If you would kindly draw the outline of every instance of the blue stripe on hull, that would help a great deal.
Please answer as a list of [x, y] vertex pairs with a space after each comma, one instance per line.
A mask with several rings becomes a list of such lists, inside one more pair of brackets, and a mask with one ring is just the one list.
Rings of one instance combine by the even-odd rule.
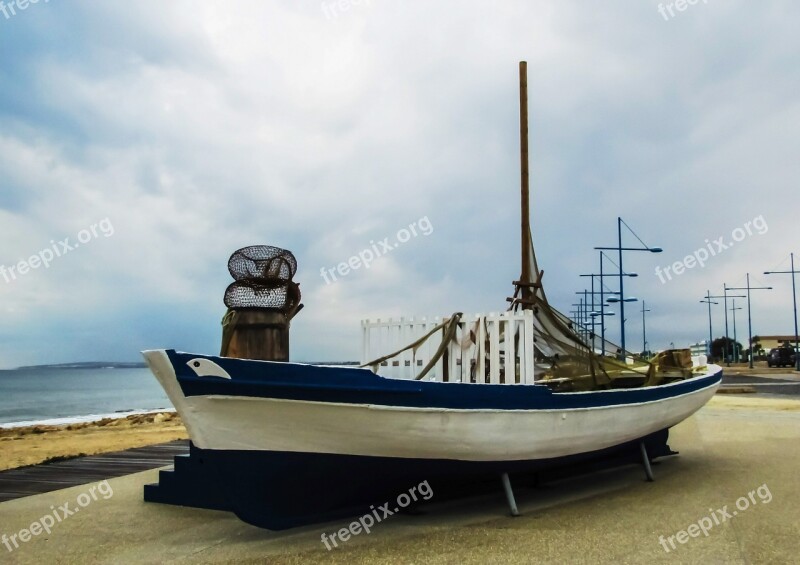
[[[517, 473], [513, 479], [518, 487], [533, 481], [532, 473], [545, 469], [548, 478], [557, 478], [639, 461], [639, 440], [611, 448], [563, 458], [510, 462], [470, 462], [446, 460], [428, 460], [285, 452], [221, 451], [193, 448], [191, 456], [198, 459], [197, 472], [207, 473], [220, 486], [228, 508], [244, 521], [256, 526], [273, 530], [281, 530], [302, 525], [365, 515], [389, 501], [389, 510], [395, 511], [397, 496], [426, 481], [433, 492], [432, 500], [438, 502], [457, 497], [490, 491], [500, 493], [499, 472]], [[663, 430], [645, 438], [651, 458], [672, 454], [667, 444], [668, 431]], [[203, 507], [203, 493], [198, 493], [198, 506]], [[195, 505], [184, 499], [182, 504]], [[160, 500], [168, 503], [168, 495]]]
[[[582, 393], [554, 393], [543, 385], [505, 385], [445, 383], [382, 378], [366, 369], [319, 366], [233, 359], [182, 353], [170, 349], [167, 353], [175, 370], [182, 392], [187, 396], [222, 395], [300, 400], [321, 402], [460, 409], [567, 409], [610, 406], [656, 401], [693, 392], [716, 384], [722, 379], [722, 371], [663, 386]], [[231, 380], [197, 376], [186, 364], [195, 357], [209, 359], [220, 366], [233, 376]]]

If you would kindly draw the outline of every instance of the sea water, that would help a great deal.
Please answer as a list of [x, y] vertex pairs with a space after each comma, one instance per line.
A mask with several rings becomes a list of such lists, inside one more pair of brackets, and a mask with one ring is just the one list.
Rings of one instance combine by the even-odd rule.
[[62, 368], [45, 367], [0, 371], [0, 428], [35, 423], [55, 424], [97, 420], [106, 417], [122, 417], [126, 414], [148, 412], [161, 409], [173, 410], [172, 404], [148, 368]]

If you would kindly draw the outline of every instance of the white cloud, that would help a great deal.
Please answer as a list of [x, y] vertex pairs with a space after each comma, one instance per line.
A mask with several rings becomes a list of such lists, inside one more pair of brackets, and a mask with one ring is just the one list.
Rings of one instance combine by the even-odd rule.
[[[699, 6], [666, 23], [652, 4], [611, 1], [592, 7], [578, 2], [432, 3], [374, 1], [327, 19], [319, 3], [237, 2], [52, 3], [4, 24], [0, 121], [0, 234], [4, 241], [0, 262], [7, 265], [106, 216], [114, 222], [115, 234], [3, 288], [3, 335], [19, 335], [13, 346], [0, 346], [0, 365], [83, 359], [111, 319], [124, 328], [116, 341], [103, 335], [101, 357], [131, 359], [141, 347], [158, 345], [215, 348], [229, 253], [257, 242], [287, 247], [296, 254], [307, 307], [294, 324], [293, 351], [301, 359], [353, 358], [357, 355], [359, 318], [501, 309], [517, 268], [518, 107], [516, 61], [529, 60], [534, 235], [551, 300], [565, 311], [584, 281], [576, 275], [596, 269], [596, 246], [614, 242], [616, 215], [622, 215], [646, 241], [666, 248], [662, 255], [625, 258], [641, 275], [629, 288], [653, 306], [648, 332], [652, 344], [685, 343], [705, 336], [705, 311], [696, 302], [705, 291], [767, 269], [787, 255], [798, 236], [792, 183], [800, 171], [793, 154], [797, 77], [792, 71], [798, 40], [790, 23], [799, 8], [788, 2], [758, 8], [739, 2]], [[651, 272], [760, 213], [768, 220], [771, 231], [664, 286]], [[317, 273], [425, 214], [432, 218], [436, 231], [329, 287]], [[758, 333], [785, 332], [786, 291], [758, 297]], [[58, 332], [79, 314], [89, 330], [68, 341]]]

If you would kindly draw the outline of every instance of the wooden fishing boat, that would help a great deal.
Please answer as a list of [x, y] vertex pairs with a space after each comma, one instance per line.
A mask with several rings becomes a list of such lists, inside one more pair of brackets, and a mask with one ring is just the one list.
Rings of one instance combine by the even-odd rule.
[[507, 312], [468, 316], [457, 313], [447, 317], [362, 322], [362, 367], [342, 367], [244, 359], [162, 350], [144, 351], [145, 359], [184, 421], [192, 442], [193, 479], [187, 479], [184, 495], [187, 505], [204, 496], [201, 491], [216, 490], [213, 501], [195, 501], [194, 505], [229, 509], [248, 522], [274, 530], [330, 518], [365, 513], [421, 481], [451, 481], [453, 477], [502, 476], [513, 514], [515, 508], [508, 473], [523, 473], [568, 462], [574, 465], [625, 448], [640, 449], [648, 472], [650, 458], [667, 452], [666, 431], [697, 411], [714, 395], [721, 381], [722, 369], [713, 365], [690, 366], [667, 354], [656, 363], [598, 355], [595, 347], [585, 343], [571, 321], [548, 303], [533, 249], [528, 218], [527, 155], [527, 123], [524, 69], [522, 65], [522, 273]]

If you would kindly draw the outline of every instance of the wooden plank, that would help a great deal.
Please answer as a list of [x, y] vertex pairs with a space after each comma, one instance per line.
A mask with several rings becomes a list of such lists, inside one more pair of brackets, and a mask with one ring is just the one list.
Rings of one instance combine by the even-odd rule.
[[478, 319], [479, 321], [476, 333], [477, 347], [477, 366], [476, 370], [477, 374], [478, 382], [484, 383], [487, 382], [486, 375], [486, 353], [485, 348], [486, 334], [486, 325], [484, 316], [478, 315]]
[[103, 480], [171, 465], [175, 456], [188, 454], [188, 440], [180, 440], [172, 442], [117, 452], [82, 457], [45, 464], [29, 466], [0, 472], [0, 502]]
[[505, 323], [505, 384], [516, 384], [516, 360], [515, 339], [516, 321], [513, 313], [504, 313]]
[[[434, 340], [431, 344], [429, 351], [429, 357], [433, 355], [437, 351], [443, 335], [444, 335], [441, 330], [435, 334], [430, 338]], [[437, 381], [444, 382], [444, 362], [441, 357], [436, 363], [434, 369]], [[435, 315], [431, 329], [441, 323], [441, 318]], [[439, 341], [434, 341], [438, 338]]]
[[363, 364], [373, 359], [370, 356], [370, 345], [369, 341], [370, 325], [369, 320], [364, 320], [361, 322], [362, 334], [362, 341], [361, 364]]
[[524, 321], [526, 345], [526, 350], [524, 362], [525, 366], [525, 382], [528, 384], [533, 384], [535, 380], [534, 365], [535, 361], [533, 339], [534, 335], [533, 320], [533, 312], [529, 311], [524, 311]]
[[[448, 356], [447, 355], [448, 368], [448, 373], [450, 382], [461, 382], [460, 366], [458, 363], [459, 349], [455, 346], [453, 341], [447, 344]], [[457, 339], [458, 331], [457, 329], [455, 336]]]
[[519, 383], [525, 383], [525, 357], [527, 348], [527, 344], [524, 320], [521, 316], [517, 315], [515, 316], [519, 334], [518, 345], [518, 350], [517, 354], [519, 359], [520, 368], [519, 375]]
[[500, 359], [499, 336], [499, 318], [496, 313], [490, 313], [488, 320], [489, 320], [490, 344], [490, 357], [489, 361], [490, 367], [490, 382], [493, 384], [500, 384]]
[[[471, 383], [471, 362], [472, 358], [471, 353], [472, 345], [470, 339], [470, 334], [473, 324], [471, 320], [467, 314], [464, 319], [463, 329], [461, 334], [462, 338], [459, 348], [462, 362], [461, 365], [462, 383]], [[466, 348], [464, 346], [466, 342]]]

